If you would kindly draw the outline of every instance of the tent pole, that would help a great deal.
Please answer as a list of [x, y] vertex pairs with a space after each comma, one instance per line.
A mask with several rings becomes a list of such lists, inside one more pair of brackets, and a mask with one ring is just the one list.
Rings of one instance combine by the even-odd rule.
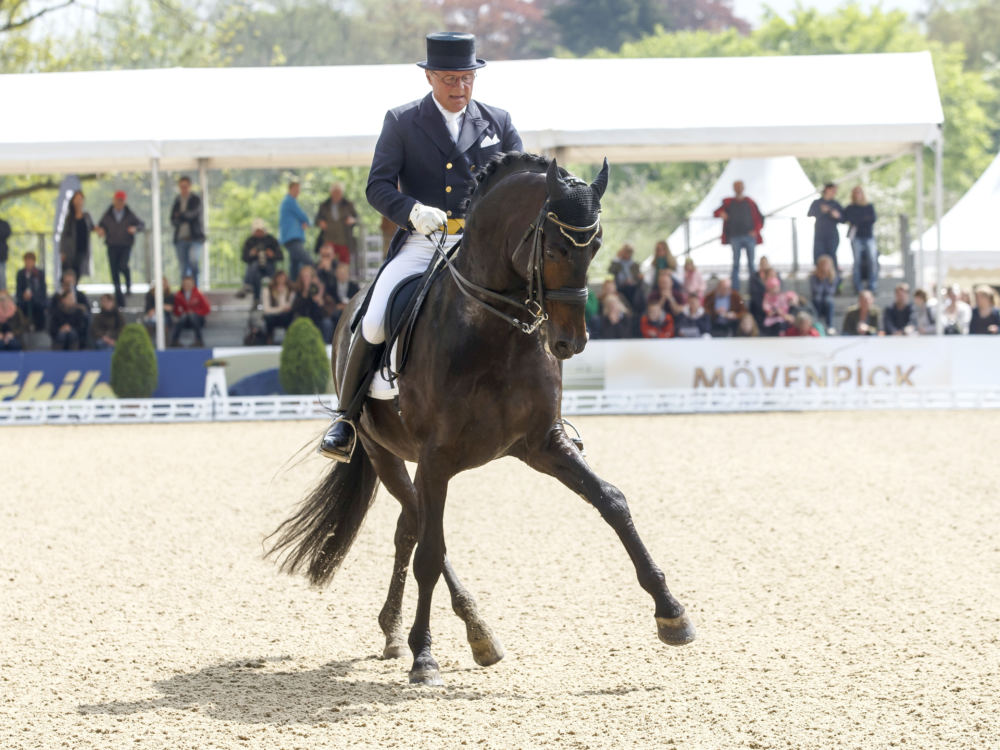
[[155, 341], [157, 350], [165, 350], [164, 304], [162, 279], [163, 277], [162, 236], [160, 197], [159, 158], [154, 157], [151, 161], [152, 234], [153, 244], [153, 277], [155, 308]]
[[915, 158], [916, 214], [916, 226], [918, 262], [917, 283], [918, 287], [926, 289], [925, 284], [925, 260], [923, 236], [925, 227], [924, 206], [924, 144], [919, 144], [915, 149]]
[[936, 326], [938, 335], [943, 334], [944, 326], [943, 306], [944, 298], [943, 292], [944, 284], [943, 259], [941, 241], [941, 225], [943, 210], [943, 132], [939, 125], [939, 131], [935, 146], [935, 172], [934, 203], [936, 234], [936, 267], [938, 294], [938, 305], [936, 319]]
[[205, 239], [202, 250], [201, 288], [207, 290], [211, 288], [211, 276], [209, 260], [210, 255], [209, 251], [210, 243], [208, 228], [209, 224], [209, 206], [207, 164], [207, 158], [198, 158], [199, 183], [201, 192], [203, 229], [205, 233]]

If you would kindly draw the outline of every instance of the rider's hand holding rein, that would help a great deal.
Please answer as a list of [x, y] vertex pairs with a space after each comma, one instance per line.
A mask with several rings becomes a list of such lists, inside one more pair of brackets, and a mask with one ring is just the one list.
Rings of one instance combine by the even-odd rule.
[[444, 211], [433, 207], [424, 205], [418, 202], [413, 207], [410, 213], [409, 218], [410, 223], [419, 234], [426, 236], [439, 229], [447, 221], [447, 217]]

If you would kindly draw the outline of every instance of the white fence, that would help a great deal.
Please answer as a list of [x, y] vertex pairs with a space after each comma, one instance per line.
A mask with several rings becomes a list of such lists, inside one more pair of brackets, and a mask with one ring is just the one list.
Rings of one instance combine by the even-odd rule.
[[[563, 415], [614, 415], [720, 413], [767, 411], [811, 411], [897, 409], [1000, 409], [1000, 387], [988, 388], [919, 388], [903, 390], [864, 388], [848, 391], [729, 389], [722, 390], [676, 389], [621, 391], [585, 390], [564, 392]], [[249, 398], [105, 399], [58, 401], [0, 401], [0, 425], [77, 424], [120, 424], [186, 422], [327, 419], [328, 407], [313, 396], [274, 396]]]

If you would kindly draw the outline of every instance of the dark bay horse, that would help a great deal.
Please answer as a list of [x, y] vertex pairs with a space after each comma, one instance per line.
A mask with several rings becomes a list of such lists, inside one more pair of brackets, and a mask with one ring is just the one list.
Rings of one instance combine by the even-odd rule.
[[[349, 463], [336, 463], [298, 511], [273, 533], [278, 537], [269, 553], [282, 558], [283, 571], [303, 571], [315, 585], [329, 581], [346, 555], [373, 500], [379, 480], [402, 505], [395, 536], [395, 562], [387, 599], [378, 619], [386, 639], [385, 658], [403, 657], [406, 642], [413, 656], [410, 683], [441, 684], [439, 668], [432, 655], [429, 622], [432, 592], [443, 572], [456, 614], [465, 622], [475, 661], [485, 667], [502, 659], [503, 649], [478, 612], [474, 600], [459, 580], [446, 554], [442, 519], [449, 480], [458, 473], [510, 455], [555, 478], [593, 505], [618, 535], [634, 565], [640, 585], [653, 597], [659, 639], [677, 646], [694, 640], [694, 628], [637, 534], [622, 492], [593, 473], [561, 424], [561, 361], [583, 350], [587, 340], [584, 316], [587, 269], [600, 245], [599, 202], [608, 182], [608, 162], [591, 185], [572, 177], [547, 160], [526, 154], [505, 154], [482, 170], [471, 194], [466, 229], [451, 273], [443, 273], [430, 289], [414, 333], [405, 372], [399, 379], [398, 411], [391, 401], [367, 399], [359, 425], [359, 443]], [[411, 553], [419, 593], [415, 620], [404, 643], [401, 604]], [[336, 383], [343, 368], [350, 339], [349, 322], [361, 296], [357, 296], [341, 319], [334, 342]], [[417, 463], [412, 482], [403, 460]]]

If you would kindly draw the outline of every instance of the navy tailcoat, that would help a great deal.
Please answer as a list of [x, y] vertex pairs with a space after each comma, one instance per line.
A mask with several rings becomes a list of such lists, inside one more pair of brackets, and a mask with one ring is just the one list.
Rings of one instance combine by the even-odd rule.
[[376, 147], [366, 189], [367, 199], [374, 208], [401, 227], [407, 227], [409, 215], [416, 202], [444, 210], [449, 218], [464, 218], [462, 204], [467, 196], [468, 186], [476, 171], [499, 153], [523, 150], [522, 142], [506, 111], [471, 100], [467, 106], [457, 143], [452, 140], [442, 115], [429, 93], [423, 98], [388, 111]]

